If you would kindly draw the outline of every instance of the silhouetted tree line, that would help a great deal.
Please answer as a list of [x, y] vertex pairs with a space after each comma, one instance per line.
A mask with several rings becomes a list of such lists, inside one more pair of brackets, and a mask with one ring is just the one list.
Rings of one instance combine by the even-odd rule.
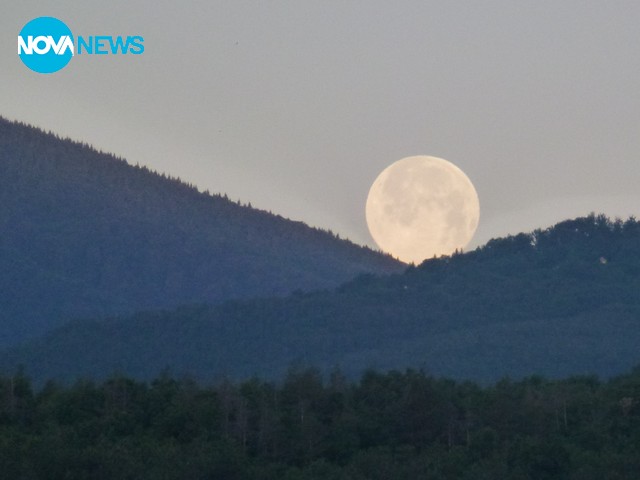
[[487, 387], [435, 378], [417, 370], [381, 372], [367, 371], [358, 382], [349, 382], [338, 370], [324, 378], [315, 369], [292, 369], [281, 383], [266, 382], [256, 378], [238, 384], [223, 380], [212, 386], [202, 386], [189, 379], [178, 380], [165, 373], [148, 384], [117, 376], [104, 382], [80, 381], [67, 388], [50, 382], [37, 392], [22, 373], [0, 378], [0, 470], [3, 478], [18, 479], [262, 479], [410, 479], [635, 479], [640, 471], [640, 370], [603, 382], [591, 376], [552, 381], [533, 376], [517, 382], [506, 379]]

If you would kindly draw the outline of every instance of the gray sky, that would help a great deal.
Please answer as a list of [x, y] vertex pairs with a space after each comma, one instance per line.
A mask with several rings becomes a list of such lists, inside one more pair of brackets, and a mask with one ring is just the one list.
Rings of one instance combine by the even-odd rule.
[[[181, 178], [199, 186], [312, 225], [330, 229], [357, 242], [372, 245], [364, 215], [367, 191], [381, 169], [404, 156], [423, 154], [445, 158], [460, 167], [475, 184], [481, 203], [480, 226], [470, 248], [497, 236], [529, 230], [593, 211], [622, 216], [640, 215], [640, 8], [638, 0], [470, 1], [218, 1], [3, 1], [0, 18], [0, 115], [28, 122]], [[17, 34], [26, 22], [37, 16], [54, 16], [65, 22], [75, 35], [144, 35], [144, 55], [77, 55], [64, 70], [48, 76], [29, 71], [17, 57]]]

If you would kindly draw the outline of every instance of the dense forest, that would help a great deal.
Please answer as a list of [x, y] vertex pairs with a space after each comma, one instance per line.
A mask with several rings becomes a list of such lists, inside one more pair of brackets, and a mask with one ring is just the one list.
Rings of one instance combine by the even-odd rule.
[[0, 118], [0, 335], [0, 346], [5, 346], [44, 332], [73, 318], [132, 313], [139, 310], [165, 308], [192, 303], [215, 303], [233, 298], [284, 295], [293, 291], [333, 287], [363, 272], [386, 273], [401, 271], [405, 266], [389, 257], [341, 239], [333, 234], [234, 202], [222, 195], [211, 195], [179, 180], [149, 171], [146, 167], [132, 166], [122, 159], [29, 126]]
[[144, 479], [341, 480], [451, 479], [460, 480], [576, 480], [637, 479], [640, 468], [640, 367], [630, 373], [604, 382], [593, 376], [578, 376], [552, 382], [536, 375], [517, 381], [506, 379], [485, 387], [430, 376], [419, 370], [380, 372], [368, 371], [356, 382], [350, 382], [337, 370], [323, 378], [316, 369], [291, 370], [281, 382], [273, 383], [254, 378], [239, 384], [225, 380], [204, 387], [189, 379], [176, 379], [166, 372], [147, 384], [117, 375], [101, 383], [80, 381], [66, 388], [51, 382], [36, 392], [22, 373], [0, 378], [0, 468], [3, 478], [62, 480]]
[[640, 361], [640, 223], [633, 219], [611, 220], [600, 214], [562, 222], [546, 229], [495, 240], [472, 252], [430, 260], [401, 274], [386, 276], [363, 275], [335, 289], [307, 293], [297, 292], [286, 298], [267, 298], [229, 302], [216, 306], [189, 306], [174, 310], [141, 312], [131, 316], [73, 322], [34, 341], [0, 353], [0, 367], [7, 373], [21, 364], [38, 384], [50, 379], [70, 382], [79, 377], [103, 379], [115, 372], [149, 381], [167, 366], [179, 375], [188, 374], [205, 381], [224, 375], [240, 380], [255, 375], [267, 379], [279, 379], [292, 364], [312, 365], [326, 372], [338, 365], [349, 378], [356, 378], [367, 368], [385, 369], [426, 368], [431, 374], [490, 383], [507, 374], [515, 379], [538, 373], [554, 379], [575, 374], [596, 374], [605, 378], [625, 371]]

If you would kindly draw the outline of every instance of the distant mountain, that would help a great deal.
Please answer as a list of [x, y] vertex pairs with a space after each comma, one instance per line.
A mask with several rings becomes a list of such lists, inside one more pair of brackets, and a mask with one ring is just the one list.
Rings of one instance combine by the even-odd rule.
[[401, 271], [405, 266], [389, 257], [341, 239], [330, 233], [228, 200], [225, 196], [203, 193], [179, 180], [154, 173], [143, 167], [129, 165], [122, 159], [95, 150], [87, 145], [60, 138], [29, 126], [0, 118], [0, 345], [7, 345], [44, 332], [72, 318], [132, 313], [142, 309], [174, 307], [186, 303], [214, 303], [233, 298], [282, 295], [292, 292], [333, 287], [364, 272], [385, 273]]
[[139, 313], [133, 316], [100, 321], [71, 323], [42, 338], [0, 355], [0, 364], [9, 370], [22, 363], [34, 379], [87, 377], [99, 378], [115, 372], [149, 380], [167, 366], [175, 374], [187, 373], [203, 379], [224, 375], [239, 378], [255, 375], [275, 379], [296, 363], [330, 369], [336, 366], [354, 376], [370, 366], [378, 369], [423, 367], [432, 374], [490, 382], [507, 374], [514, 377], [537, 374], [555, 377], [591, 373], [606, 376], [625, 371], [640, 361], [640, 224], [634, 219], [613, 222], [603, 216], [592, 215], [560, 223], [547, 229], [490, 241], [487, 245], [472, 252], [431, 260], [400, 274], [381, 277], [366, 274], [334, 290], [294, 294], [290, 297], [230, 302], [214, 307], [187, 307], [172, 311]]

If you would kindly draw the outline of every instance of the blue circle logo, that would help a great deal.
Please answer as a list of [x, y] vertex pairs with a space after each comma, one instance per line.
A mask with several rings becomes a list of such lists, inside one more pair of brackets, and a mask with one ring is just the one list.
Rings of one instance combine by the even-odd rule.
[[46, 74], [53, 73], [60, 70], [66, 66], [74, 55], [74, 47], [72, 31], [63, 22], [53, 17], [38, 17], [28, 22], [21, 30], [18, 37], [18, 53], [22, 61], [27, 67], [36, 72]]

